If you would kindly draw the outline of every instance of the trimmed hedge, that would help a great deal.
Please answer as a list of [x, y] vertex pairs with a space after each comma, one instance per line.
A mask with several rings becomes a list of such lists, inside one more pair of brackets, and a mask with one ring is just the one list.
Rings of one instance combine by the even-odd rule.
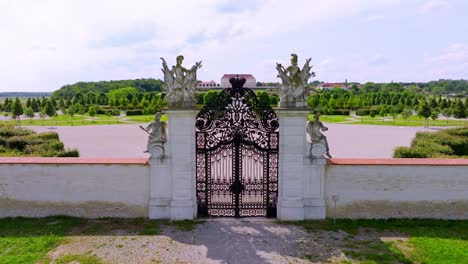
[[370, 115], [370, 109], [360, 109], [356, 111], [356, 115], [359, 116], [366, 116]]
[[126, 115], [128, 116], [132, 116], [143, 115], [143, 110], [139, 109], [140, 110], [130, 110], [126, 111]]
[[10, 157], [17, 156], [30, 156], [53, 157], [79, 157], [79, 153], [78, 150], [65, 150], [63, 142], [60, 142], [58, 134], [55, 132], [49, 132], [38, 134], [31, 130], [16, 128], [10, 124], [0, 124], [0, 156], [6, 156]]
[[468, 158], [468, 128], [456, 128], [454, 129], [449, 129], [436, 132], [418, 132], [412, 142], [410, 147], [399, 147], [394, 150], [393, 158]]
[[350, 114], [350, 110], [336, 109], [334, 110], [327, 110], [325, 111], [327, 115], [342, 115], [349, 116]]

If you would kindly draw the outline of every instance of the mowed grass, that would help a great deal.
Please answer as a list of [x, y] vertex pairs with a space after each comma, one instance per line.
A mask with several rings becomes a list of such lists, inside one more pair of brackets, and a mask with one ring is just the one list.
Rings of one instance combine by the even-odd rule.
[[[153, 114], [149, 115], [145, 115], [129, 116], [125, 116], [124, 119], [130, 121], [140, 123], [145, 123], [154, 121], [155, 115]], [[166, 114], [163, 114], [161, 117], [161, 121], [168, 121], [168, 118]]]
[[319, 221], [282, 222], [288, 224], [292, 224], [301, 226], [310, 232], [323, 230], [334, 231], [342, 230], [348, 233], [349, 238], [353, 238], [360, 233], [367, 233], [371, 232], [384, 233], [389, 231], [403, 234], [410, 238], [406, 241], [398, 240], [393, 242], [377, 241], [354, 241], [350, 239], [346, 249], [344, 252], [347, 257], [360, 263], [425, 263], [429, 264], [433, 263], [460, 264], [468, 263], [468, 221], [464, 220], [428, 220], [422, 219], [416, 220], [400, 219], [378, 220], [352, 220], [338, 219], [334, 225], [332, 220]]
[[[21, 126], [77, 126], [100, 125], [118, 124], [141, 123], [146, 123], [154, 121], [154, 115], [149, 115], [127, 116], [120, 117], [101, 115], [96, 115], [94, 118], [87, 115], [82, 116], [76, 115], [72, 117], [65, 115], [61, 115], [51, 118], [42, 118], [44, 119], [36, 118], [32, 119], [26, 118], [21, 118]], [[11, 120], [0, 121], [1, 122], [7, 122], [18, 126], [18, 120]], [[168, 119], [167, 115], [163, 114], [161, 118], [162, 121], [167, 121]]]
[[[397, 126], [424, 126], [426, 121], [422, 118], [417, 116], [412, 116], [405, 120], [401, 116], [397, 116], [394, 120], [393, 117], [388, 116], [384, 118], [377, 116], [373, 118], [369, 116], [362, 116], [357, 120], [350, 123], [355, 124], [370, 124], [374, 125]], [[430, 119], [428, 121], [428, 126], [463, 126], [468, 124], [465, 120], [457, 120], [451, 119], [447, 120], [445, 119], [438, 119], [434, 120]]]
[[57, 246], [71, 230], [73, 228], [83, 223], [85, 220], [69, 217], [49, 217], [45, 218], [6, 218], [0, 219], [0, 263], [18, 264], [33, 263], [44, 260], [47, 252]]
[[[358, 124], [374, 125], [395, 126], [425, 126], [425, 120], [417, 116], [412, 116], [405, 120], [401, 116], [397, 116], [395, 120], [390, 115], [383, 118], [380, 116], [376, 116], [373, 118], [369, 116], [360, 116], [352, 117], [354, 116], [334, 115], [320, 115], [320, 121], [328, 123], [335, 123]], [[443, 118], [434, 120], [430, 119], [428, 121], [428, 126], [464, 126], [468, 125], [468, 121], [464, 120], [460, 120], [448, 119]], [[314, 118], [312, 114], [309, 114], [308, 118], [311, 122]]]
[[[84, 116], [75, 116], [71, 117], [66, 115], [60, 115], [52, 118], [33, 118], [35, 119], [23, 118], [21, 120], [21, 126], [73, 126], [94, 125], [117, 124], [122, 124], [127, 123], [120, 120], [119, 117], [100, 115], [95, 116], [94, 118], [86, 115]], [[13, 124], [18, 125], [18, 121], [16, 120], [1, 121], [4, 122], [8, 122]]]

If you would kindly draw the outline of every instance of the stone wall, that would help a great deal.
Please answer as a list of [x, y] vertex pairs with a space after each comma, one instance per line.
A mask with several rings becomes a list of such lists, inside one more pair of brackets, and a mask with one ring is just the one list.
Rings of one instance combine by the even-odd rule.
[[75, 158], [0, 158], [0, 217], [7, 217], [11, 216], [40, 217], [52, 215], [67, 215], [90, 218], [107, 217], [148, 217], [149, 185], [149, 167], [146, 159], [97, 159]]
[[[105, 217], [142, 217], [184, 219], [192, 219], [194, 214], [191, 197], [194, 195], [186, 188], [195, 188], [189, 177], [194, 177], [194, 173], [174, 174], [171, 169], [165, 174], [165, 163], [149, 163], [147, 159], [98, 159], [76, 158], [0, 158], [0, 217], [18, 216], [37, 217], [52, 215], [67, 215], [90, 218]], [[330, 159], [325, 162], [312, 162], [306, 158], [295, 163], [304, 165], [303, 169], [289, 174], [284, 172], [281, 184], [286, 192], [280, 195], [281, 208], [278, 216], [284, 220], [334, 218], [417, 218], [468, 219], [468, 159], [415, 159]], [[178, 186], [183, 186], [187, 196], [186, 200], [179, 200]], [[303, 180], [294, 178], [294, 173], [303, 173]], [[150, 216], [151, 214], [165, 212], [163, 207], [168, 207], [165, 215]], [[178, 163], [174, 164], [168, 163], [185, 169], [189, 164], [182, 166]], [[175, 179], [165, 184], [167, 177]], [[186, 181], [177, 181], [183, 176]], [[154, 201], [152, 210], [149, 201]], [[292, 193], [292, 187], [296, 188], [296, 193]], [[286, 183], [287, 175], [291, 182]], [[171, 148], [172, 154], [178, 153]], [[162, 202], [166, 197], [167, 203]], [[154, 174], [150, 178], [150, 171]]]
[[365, 160], [331, 159], [326, 167], [325, 186], [326, 214], [328, 218], [336, 217], [341, 218], [431, 218], [454, 219], [468, 219], [468, 160], [420, 159], [371, 159]]

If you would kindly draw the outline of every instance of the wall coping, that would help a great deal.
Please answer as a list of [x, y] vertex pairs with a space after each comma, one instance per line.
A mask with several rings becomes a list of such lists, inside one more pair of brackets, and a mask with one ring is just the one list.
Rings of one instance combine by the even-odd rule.
[[428, 159], [406, 158], [399, 158], [377, 159], [353, 159], [335, 158], [327, 159], [327, 164], [330, 165], [413, 165], [436, 166], [468, 166], [468, 159]]
[[0, 157], [0, 165], [5, 164], [115, 164], [138, 165], [144, 165], [148, 164], [148, 158], [85, 158], [63, 157]]

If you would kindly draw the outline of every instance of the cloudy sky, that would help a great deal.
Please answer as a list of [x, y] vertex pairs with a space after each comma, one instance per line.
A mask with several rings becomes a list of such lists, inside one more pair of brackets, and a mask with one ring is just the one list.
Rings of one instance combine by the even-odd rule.
[[226, 0], [98, 0], [0, 0], [0, 91], [53, 91], [63, 85], [83, 81], [114, 80], [136, 78], [162, 78], [160, 57], [166, 58], [170, 64], [175, 64], [175, 55], [184, 54], [184, 65], [189, 68], [195, 61], [203, 60], [203, 68], [199, 70], [198, 78], [204, 81], [219, 80], [223, 73], [251, 73], [260, 81], [276, 81], [275, 62], [288, 63], [292, 52], [299, 54], [299, 64], [303, 64], [306, 58], [311, 57], [318, 80], [333, 82], [346, 80], [362, 82], [411, 81], [427, 81], [443, 78], [468, 79], [468, 1], [464, 0], [259, 0], [246, 1]]

